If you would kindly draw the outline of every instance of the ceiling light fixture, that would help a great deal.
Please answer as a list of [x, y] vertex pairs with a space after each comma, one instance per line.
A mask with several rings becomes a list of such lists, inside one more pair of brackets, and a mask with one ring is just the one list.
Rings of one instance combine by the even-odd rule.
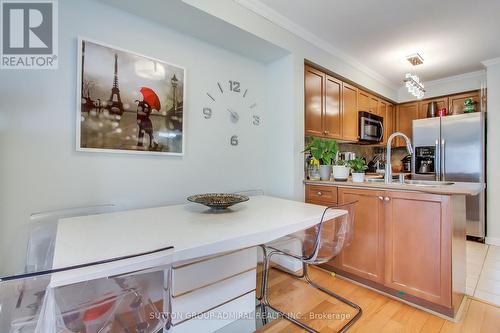
[[411, 65], [415, 66], [423, 64], [424, 61], [421, 55], [417, 53], [410, 55], [406, 57], [407, 60]]
[[409, 93], [419, 99], [423, 98], [425, 93], [424, 86], [420, 81], [419, 77], [417, 75], [409, 73], [406, 73], [404, 81]]

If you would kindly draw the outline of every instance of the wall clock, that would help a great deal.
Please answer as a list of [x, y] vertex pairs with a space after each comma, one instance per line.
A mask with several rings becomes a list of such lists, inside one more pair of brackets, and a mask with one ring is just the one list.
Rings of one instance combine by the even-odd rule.
[[239, 145], [239, 138], [236, 132], [238, 128], [236, 124], [256, 127], [261, 125], [262, 119], [258, 113], [257, 102], [251, 96], [249, 89], [242, 86], [240, 81], [232, 80], [228, 80], [227, 82], [223, 81], [216, 82], [212, 91], [207, 91], [206, 94], [208, 103], [203, 107], [202, 114], [205, 119], [209, 120], [215, 117], [225, 117], [227, 122], [231, 127], [232, 132], [228, 139], [230, 145], [235, 146]]

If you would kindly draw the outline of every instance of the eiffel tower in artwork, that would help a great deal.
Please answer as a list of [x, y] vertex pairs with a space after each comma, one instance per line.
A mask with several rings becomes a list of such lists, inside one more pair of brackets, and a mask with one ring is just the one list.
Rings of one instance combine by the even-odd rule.
[[115, 54], [114, 73], [113, 88], [112, 86], [110, 98], [107, 106], [110, 111], [110, 113], [115, 114], [122, 115], [124, 111], [123, 106], [123, 104], [121, 100], [119, 87], [118, 84], [118, 56], [119, 55]]

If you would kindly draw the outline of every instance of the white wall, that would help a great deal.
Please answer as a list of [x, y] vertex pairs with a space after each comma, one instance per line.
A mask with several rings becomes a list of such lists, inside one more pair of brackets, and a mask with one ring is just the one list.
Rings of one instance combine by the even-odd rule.
[[[424, 98], [429, 98], [463, 92], [468, 91], [477, 90], [481, 88], [481, 84], [486, 81], [486, 71], [482, 70], [463, 74], [428, 82], [424, 82], [426, 92]], [[402, 85], [398, 92], [398, 103], [406, 102], [415, 100], [415, 97], [408, 93], [407, 88]]]
[[488, 186], [487, 193], [488, 197], [487, 202], [487, 235], [486, 242], [490, 244], [500, 245], [500, 207], [498, 203], [500, 202], [500, 175], [497, 168], [500, 164], [500, 152], [499, 148], [500, 140], [500, 133], [499, 129], [500, 119], [500, 57], [493, 65], [493, 63], [487, 67], [487, 80], [488, 98], [487, 103], [488, 107], [487, 122], [487, 178]]
[[[263, 82], [268, 78], [266, 68], [261, 64], [204, 43], [122, 11], [93, 1], [65, 0], [59, 2], [59, 69], [52, 71], [0, 71], [0, 251], [4, 257], [22, 256], [24, 250], [13, 235], [16, 228], [27, 221], [30, 214], [34, 212], [102, 203], [115, 203], [121, 208], [143, 207], [184, 201], [186, 196], [200, 192], [237, 190], [264, 187], [264, 135], [268, 122]], [[79, 35], [183, 66], [187, 69], [187, 99], [185, 104], [186, 130], [186, 154], [184, 158], [75, 152], [77, 37]], [[225, 82], [230, 79], [240, 80], [243, 87], [250, 89], [246, 99], [256, 101], [263, 116], [263, 125], [258, 128], [245, 121], [245, 111], [241, 109], [242, 119], [236, 126], [230, 123], [223, 105], [217, 105], [215, 118], [207, 122], [202, 116], [201, 110], [209, 101], [205, 93], [209, 90], [216, 94], [216, 81]], [[239, 135], [241, 144], [237, 147], [230, 146], [229, 137], [233, 134]]]
[[[303, 72], [304, 58], [322, 66], [392, 100], [397, 100], [397, 89], [388, 85], [337, 57], [325, 49], [299, 37], [288, 30], [275, 24], [263, 17], [231, 0], [206, 1], [202, 0], [183, 0], [187, 3], [214, 16], [253, 34], [290, 52], [291, 56], [288, 60], [289, 72], [282, 77], [276, 77], [274, 83], [281, 85], [291, 85], [289, 89], [283, 90], [284, 94], [278, 95], [268, 91], [272, 98], [276, 98], [270, 111], [279, 115], [280, 119], [278, 133], [283, 136], [270, 142], [272, 151], [268, 153], [268, 156], [275, 154], [280, 158], [274, 158], [272, 167], [267, 168], [266, 172], [271, 179], [269, 193], [278, 194], [284, 197], [302, 200], [304, 193], [302, 181], [304, 176], [303, 157], [300, 153], [303, 149], [304, 134], [303, 129], [304, 122], [303, 115]], [[280, 60], [270, 65], [271, 70], [276, 66], [285, 66]], [[294, 149], [289, 149], [292, 144]]]

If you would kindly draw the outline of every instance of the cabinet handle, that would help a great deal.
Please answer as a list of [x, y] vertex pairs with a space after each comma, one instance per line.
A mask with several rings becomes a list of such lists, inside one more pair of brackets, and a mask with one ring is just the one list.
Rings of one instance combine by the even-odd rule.
[[325, 129], [324, 134], [329, 134], [331, 132], [327, 130], [326, 131]]
[[378, 199], [382, 201], [385, 199], [381, 196], [378, 196]]
[[322, 196], [322, 192], [318, 191], [320, 192], [317, 192], [318, 197], [319, 196]]
[[389, 197], [385, 197], [384, 200], [384, 201], [389, 202], [391, 199]]

